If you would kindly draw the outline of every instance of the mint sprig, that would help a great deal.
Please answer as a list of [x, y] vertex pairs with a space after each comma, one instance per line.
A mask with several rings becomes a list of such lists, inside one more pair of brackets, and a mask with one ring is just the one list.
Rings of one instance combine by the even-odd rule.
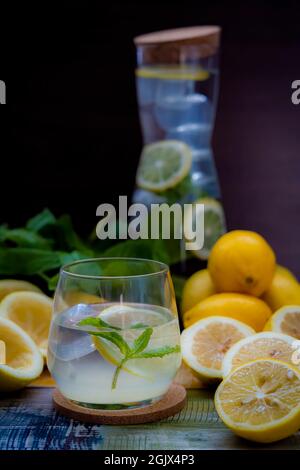
[[[100, 337], [114, 344], [119, 350], [123, 357], [117, 366], [114, 373], [112, 383], [112, 389], [116, 388], [118, 379], [120, 372], [127, 361], [134, 359], [144, 359], [157, 357], [161, 358], [169, 354], [180, 352], [180, 345], [172, 346], [166, 346], [159, 348], [145, 351], [151, 338], [154, 328], [148, 327], [134, 340], [132, 348], [118, 332], [122, 329], [110, 325], [98, 317], [88, 317], [77, 323], [77, 325], [82, 326], [88, 325], [93, 326], [101, 331], [88, 331], [86, 332], [92, 336]], [[136, 324], [131, 328], [140, 328], [142, 324]], [[108, 328], [115, 331], [104, 331]]]

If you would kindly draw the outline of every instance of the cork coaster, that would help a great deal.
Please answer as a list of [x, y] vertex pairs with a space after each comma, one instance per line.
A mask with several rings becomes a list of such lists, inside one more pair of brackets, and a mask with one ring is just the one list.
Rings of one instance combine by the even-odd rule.
[[104, 410], [88, 409], [72, 402], [67, 399], [55, 388], [53, 395], [54, 405], [57, 411], [70, 418], [80, 421], [89, 423], [100, 424], [118, 425], [139, 424], [152, 422], [161, 420], [171, 416], [177, 413], [185, 406], [186, 400], [186, 390], [182, 385], [176, 384], [172, 384], [165, 396], [161, 400], [150, 405], [135, 409], [117, 410]]

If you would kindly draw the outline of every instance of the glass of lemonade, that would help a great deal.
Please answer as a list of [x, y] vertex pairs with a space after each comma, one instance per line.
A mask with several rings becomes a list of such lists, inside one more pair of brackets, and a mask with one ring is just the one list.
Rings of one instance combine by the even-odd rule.
[[143, 406], [160, 399], [167, 391], [181, 363], [179, 326], [174, 291], [168, 266], [157, 261], [131, 258], [101, 258], [78, 261], [64, 266], [61, 270], [54, 301], [54, 309], [50, 332], [48, 351], [48, 367], [61, 393], [68, 399], [86, 407], [104, 409], [120, 409]]

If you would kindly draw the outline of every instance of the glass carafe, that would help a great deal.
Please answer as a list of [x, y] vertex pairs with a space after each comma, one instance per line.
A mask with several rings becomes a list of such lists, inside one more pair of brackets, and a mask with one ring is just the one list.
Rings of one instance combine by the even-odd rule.
[[[148, 206], [152, 203], [167, 202], [171, 204], [175, 202], [185, 203], [202, 202], [205, 206], [205, 236], [204, 247], [195, 254], [202, 260], [207, 259], [211, 246], [225, 230], [225, 220], [221, 202], [220, 189], [211, 144], [218, 95], [219, 79], [218, 54], [221, 29], [217, 26], [201, 26], [151, 33], [135, 38], [137, 57], [136, 82], [140, 121], [144, 145], [137, 173], [137, 185], [133, 196], [134, 202], [144, 203]], [[176, 160], [176, 153], [182, 155], [182, 159]]]

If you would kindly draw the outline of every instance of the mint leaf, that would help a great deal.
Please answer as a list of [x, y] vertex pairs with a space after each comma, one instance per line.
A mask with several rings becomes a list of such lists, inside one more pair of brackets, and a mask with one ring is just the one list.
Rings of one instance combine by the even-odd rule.
[[18, 247], [38, 248], [43, 249], [50, 249], [52, 245], [51, 241], [32, 231], [25, 228], [10, 229], [6, 228], [5, 230], [2, 226], [1, 237], [1, 242], [8, 241], [15, 243]]
[[118, 330], [121, 330], [121, 328], [116, 327], [106, 322], [102, 319], [99, 317], [86, 317], [77, 323], [77, 325], [82, 326], [86, 325], [90, 326], [94, 326], [97, 328], [106, 328]]
[[137, 323], [132, 325], [131, 324], [130, 329], [136, 329], [147, 328], [148, 326], [147, 324], [141, 323]]
[[130, 347], [129, 346], [123, 338], [122, 336], [115, 332], [88, 332], [88, 333], [97, 337], [100, 337], [105, 339], [111, 342], [117, 346], [120, 351], [125, 357], [129, 355], [131, 351]]
[[26, 228], [34, 232], [38, 232], [47, 226], [55, 223], [56, 219], [52, 212], [47, 208], [43, 210], [43, 211], [27, 221], [26, 226]]
[[152, 328], [148, 328], [143, 331], [143, 332], [139, 337], [135, 339], [132, 350], [131, 349], [130, 357], [143, 351], [147, 346], [150, 340], [153, 330]]
[[158, 357], [162, 358], [166, 355], [174, 353], [179, 353], [181, 349], [179, 345], [175, 345], [177, 346], [166, 346], [148, 351], [135, 354], [133, 357], [135, 359], [151, 358]]

